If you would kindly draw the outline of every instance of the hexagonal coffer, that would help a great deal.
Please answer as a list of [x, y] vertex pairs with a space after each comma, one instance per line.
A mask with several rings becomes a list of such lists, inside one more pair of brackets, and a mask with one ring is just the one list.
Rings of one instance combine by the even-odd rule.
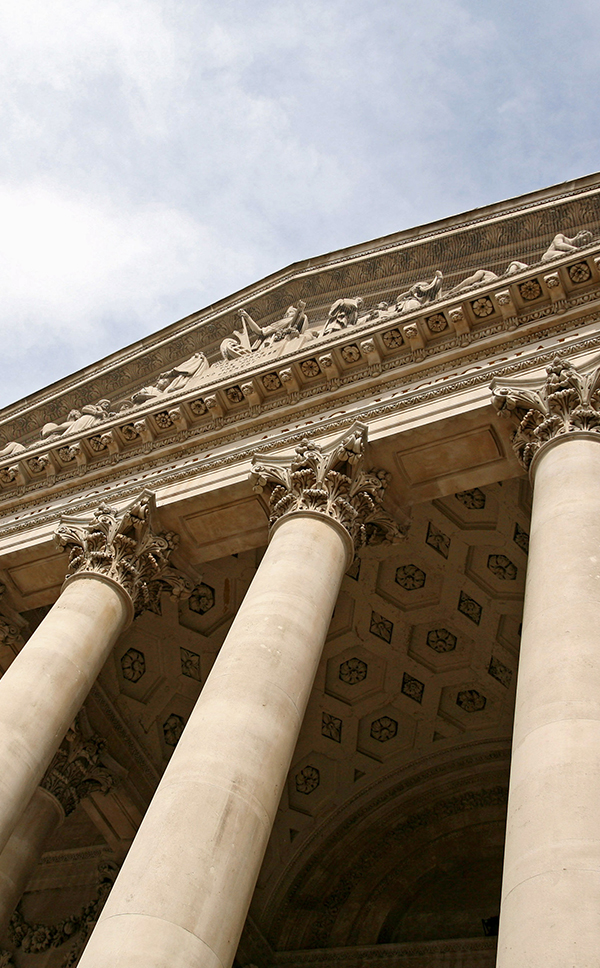
[[371, 652], [358, 643], [328, 660], [325, 684], [325, 693], [350, 704], [355, 703], [375, 694], [383, 689], [385, 666], [385, 660]]

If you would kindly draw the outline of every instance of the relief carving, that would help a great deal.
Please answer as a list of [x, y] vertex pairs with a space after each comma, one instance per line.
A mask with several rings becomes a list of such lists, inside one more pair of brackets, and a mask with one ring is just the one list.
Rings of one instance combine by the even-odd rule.
[[261, 493], [267, 487], [271, 488], [269, 501], [271, 526], [285, 515], [300, 511], [314, 511], [332, 517], [346, 528], [357, 548], [368, 543], [390, 542], [405, 537], [405, 532], [381, 506], [390, 476], [386, 471], [364, 470], [367, 428], [356, 423], [343, 437], [324, 447], [314, 441], [305, 439], [297, 446], [293, 458], [259, 454], [254, 456], [251, 476], [254, 492]]
[[12, 457], [18, 455], [22, 453], [26, 450], [25, 446], [15, 441], [9, 441], [0, 451], [0, 459], [4, 457]]
[[93, 734], [86, 739], [76, 726], [69, 731], [65, 740], [55, 755], [40, 784], [43, 788], [58, 800], [66, 816], [73, 812], [82, 799], [94, 792], [108, 793], [114, 782], [113, 772], [101, 761], [106, 745], [104, 740]]
[[70, 411], [65, 421], [59, 425], [53, 422], [46, 423], [42, 429], [41, 435], [43, 439], [51, 441], [63, 437], [71, 436], [83, 432], [107, 419], [110, 415], [110, 400], [102, 399], [96, 404], [86, 404], [80, 411], [75, 409]]
[[414, 284], [405, 292], [398, 295], [395, 302], [396, 310], [399, 314], [410, 312], [417, 310], [439, 298], [442, 289], [443, 277], [442, 272], [437, 270], [434, 275], [433, 279], [429, 282], [425, 282], [421, 281]]
[[61, 548], [70, 549], [68, 575], [87, 573], [103, 575], [117, 582], [130, 595], [137, 614], [146, 609], [157, 611], [161, 591], [168, 586], [172, 596], [178, 599], [186, 597], [193, 588], [192, 583], [169, 566], [168, 559], [178, 542], [178, 536], [171, 532], [157, 533], [153, 524], [155, 509], [153, 495], [145, 491], [135, 502], [123, 511], [117, 511], [107, 505], [102, 505], [94, 513], [91, 521], [72, 517], [62, 517], [55, 538]]
[[225, 338], [221, 343], [220, 350], [223, 360], [230, 360], [249, 355], [260, 348], [268, 348], [280, 340], [294, 338], [302, 334], [308, 326], [308, 319], [304, 311], [307, 304], [300, 300], [297, 306], [291, 305], [282, 318], [264, 326], [258, 325], [244, 308], [240, 309], [237, 314], [242, 326], [241, 331], [234, 330], [230, 336]]
[[[12, 916], [10, 924], [10, 933], [13, 944], [27, 954], [47, 951], [52, 948], [57, 948], [75, 937], [76, 939], [71, 949], [61, 964], [61, 968], [73, 968], [79, 961], [84, 945], [92, 930], [106, 901], [118, 873], [117, 864], [107, 860], [98, 865], [98, 880], [94, 898], [87, 904], [83, 906], [79, 913], [53, 924], [33, 923], [26, 920], [19, 905]], [[9, 952], [0, 952], [0, 960], [4, 954], [9, 960], [0, 961], [0, 966], [13, 966]]]
[[518, 423], [512, 437], [512, 445], [517, 456], [525, 469], [529, 467], [534, 456], [545, 443], [559, 436], [576, 431], [600, 432], [600, 367], [596, 367], [585, 375], [569, 362], [556, 357], [548, 368], [545, 382], [537, 390], [520, 385], [506, 385], [492, 384], [492, 402], [501, 417], [511, 418]]
[[569, 238], [562, 233], [558, 233], [554, 238], [551, 244], [541, 258], [541, 262], [548, 262], [563, 257], [568, 254], [577, 251], [578, 249], [591, 243], [593, 237], [591, 232], [587, 231], [579, 231], [574, 238]]
[[[443, 291], [443, 274], [438, 269], [430, 280], [418, 281], [396, 296], [393, 302], [382, 301], [367, 311], [361, 296], [337, 298], [330, 308], [325, 323], [309, 322], [304, 301], [298, 300], [273, 322], [261, 324], [243, 307], [236, 312], [242, 327], [228, 331], [226, 323], [206, 325], [206, 333], [226, 334], [220, 345], [220, 358], [210, 361], [200, 349], [183, 362], [161, 373], [153, 382], [138, 389], [114, 411], [106, 398], [80, 406], [78, 396], [71, 393], [69, 403], [77, 402], [80, 409], [71, 409], [59, 423], [54, 411], [60, 412], [60, 400], [45, 408], [44, 419], [52, 418], [42, 427], [41, 440], [50, 443], [85, 435], [99, 427], [105, 420], [127, 415], [148, 404], [166, 402], [170, 394], [180, 394], [242, 372], [250, 360], [284, 356], [310, 342], [350, 328], [422, 310], [436, 301], [502, 280], [508, 286], [508, 277], [532, 267], [514, 259], [500, 276], [486, 268], [478, 268], [451, 289]], [[88, 453], [76, 450], [77, 442], [63, 447], [51, 459], [45, 454], [46, 466], [18, 461], [29, 446], [38, 446], [39, 442], [26, 445], [11, 439], [0, 450], [0, 458], [14, 459], [0, 470], [0, 483], [6, 486], [26, 484], [30, 475], [45, 472], [50, 476], [53, 462], [59, 472], [64, 464], [84, 466], [88, 460]], [[580, 231], [572, 238], [559, 231], [539, 262], [547, 263], [578, 251], [593, 241], [590, 231]], [[498, 307], [509, 329], [516, 327], [516, 310], [511, 300], [511, 292], [506, 288], [498, 297]], [[461, 307], [453, 307], [447, 313], [463, 343], [469, 340], [469, 326]], [[191, 405], [192, 412], [200, 405], [214, 418], [222, 415], [218, 398], [213, 395]], [[531, 280], [518, 289], [522, 298], [532, 300], [544, 295], [537, 281]], [[494, 313], [494, 305], [488, 298], [471, 302], [474, 315], [481, 318]], [[117, 454], [118, 444], [99, 434], [98, 445], [90, 444], [90, 451]], [[192, 348], [197, 337], [189, 336], [170, 345], [170, 356]], [[413, 346], [413, 339], [419, 340], [419, 330], [412, 329], [405, 332], [414, 356], [426, 348], [423, 339]], [[405, 342], [399, 329], [383, 335], [383, 343], [388, 349]], [[570, 267], [570, 279], [575, 282], [584, 281], [591, 272], [586, 262], [580, 268]], [[126, 440], [139, 436], [139, 421], [121, 429]], [[553, 277], [548, 283], [554, 304], [565, 297], [560, 286], [555, 286]], [[147, 356], [148, 369], [160, 365], [161, 356]], [[447, 326], [444, 317], [440, 316], [440, 331]], [[274, 378], [283, 383], [285, 377], [283, 372]], [[318, 291], [318, 279], [314, 279], [314, 292]], [[294, 391], [292, 379], [286, 389]], [[431, 333], [438, 332], [430, 323]]]

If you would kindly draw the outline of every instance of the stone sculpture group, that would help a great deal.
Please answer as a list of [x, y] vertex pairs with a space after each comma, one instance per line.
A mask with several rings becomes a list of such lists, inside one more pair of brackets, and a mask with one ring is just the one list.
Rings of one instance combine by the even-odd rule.
[[[241, 329], [235, 329], [220, 344], [220, 359], [211, 363], [202, 351], [197, 351], [186, 361], [160, 374], [154, 383], [139, 389], [115, 412], [111, 410], [111, 402], [106, 399], [71, 410], [62, 422], [45, 424], [41, 432], [41, 440], [51, 443], [63, 438], [71, 438], [102, 424], [107, 419], [127, 414], [152, 401], [167, 403], [172, 394], [201, 386], [209, 376], [217, 378], [221, 369], [224, 375], [231, 362], [256, 355], [265, 356], [278, 352], [278, 344], [286, 343], [286, 349], [299, 348], [303, 340], [315, 341], [337, 332], [379, 320], [384, 320], [417, 311], [445, 296], [457, 295], [518, 273], [530, 267], [526, 262], [511, 261], [501, 277], [488, 269], [477, 269], [457, 285], [443, 293], [443, 274], [438, 269], [431, 280], [421, 280], [397, 296], [393, 304], [382, 301], [370, 310], [365, 310], [362, 297], [341, 297], [333, 303], [323, 326], [310, 329], [305, 304], [302, 300], [289, 307], [281, 318], [264, 325], [256, 322], [244, 307], [237, 311]], [[592, 243], [592, 233], [580, 230], [573, 238], [558, 232], [540, 259], [540, 263], [549, 263]], [[26, 451], [26, 446], [13, 439], [0, 449], [0, 459], [17, 457]]]

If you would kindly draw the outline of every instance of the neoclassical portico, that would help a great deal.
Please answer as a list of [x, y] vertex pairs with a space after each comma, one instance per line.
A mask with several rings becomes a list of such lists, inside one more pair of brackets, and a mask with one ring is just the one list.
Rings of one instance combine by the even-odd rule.
[[592, 177], [294, 266], [0, 414], [0, 823], [5, 845], [0, 857], [1, 968], [101, 968], [118, 965], [164, 968], [361, 968], [373, 962], [407, 968], [495, 968], [499, 918], [498, 968], [594, 967], [600, 936], [597, 920], [597, 697], [595, 642], [600, 315], [600, 178]]

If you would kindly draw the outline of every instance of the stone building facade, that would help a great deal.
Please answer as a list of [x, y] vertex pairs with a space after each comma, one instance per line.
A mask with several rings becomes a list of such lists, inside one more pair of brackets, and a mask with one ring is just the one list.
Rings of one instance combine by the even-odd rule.
[[600, 941], [600, 656], [597, 614], [600, 584], [600, 176], [595, 175], [292, 266], [2, 411], [0, 452], [0, 965], [22, 968], [247, 968], [568, 968], [595, 968]]

